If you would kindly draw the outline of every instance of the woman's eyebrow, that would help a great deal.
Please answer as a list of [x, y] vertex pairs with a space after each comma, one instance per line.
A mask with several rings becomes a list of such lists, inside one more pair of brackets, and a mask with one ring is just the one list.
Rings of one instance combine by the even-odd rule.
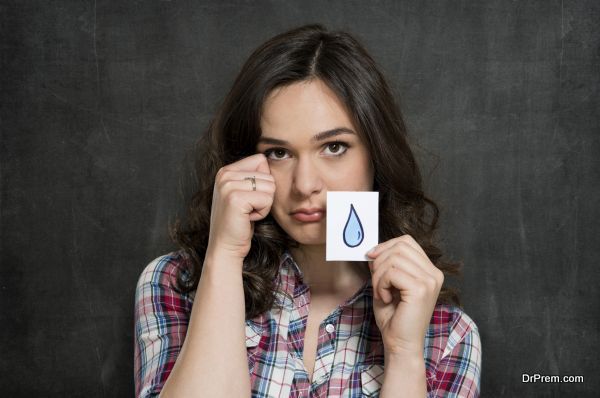
[[[316, 142], [325, 140], [329, 138], [343, 134], [356, 134], [353, 130], [343, 127], [339, 127], [341, 128], [336, 128], [319, 133], [313, 136], [311, 139], [312, 142]], [[277, 145], [285, 145], [289, 143], [287, 141], [274, 138], [267, 137], [261, 136], [259, 139], [259, 143], [263, 143]]]

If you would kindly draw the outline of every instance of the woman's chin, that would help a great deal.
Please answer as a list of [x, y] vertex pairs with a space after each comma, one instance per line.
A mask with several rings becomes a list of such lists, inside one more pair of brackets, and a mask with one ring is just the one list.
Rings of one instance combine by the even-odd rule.
[[325, 237], [321, 236], [312, 236], [303, 235], [299, 236], [292, 236], [296, 242], [297, 242], [301, 245], [323, 245], [327, 242], [326, 241]]
[[304, 223], [299, 224], [295, 222], [291, 223], [285, 222], [287, 223], [279, 223], [282, 229], [293, 239], [301, 245], [324, 245], [326, 241], [326, 232], [324, 226], [324, 222]]

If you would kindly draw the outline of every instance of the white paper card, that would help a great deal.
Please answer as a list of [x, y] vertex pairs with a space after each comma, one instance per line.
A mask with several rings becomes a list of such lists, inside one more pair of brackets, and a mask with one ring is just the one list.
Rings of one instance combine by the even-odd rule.
[[369, 250], [378, 244], [378, 201], [379, 192], [361, 191], [328, 191], [327, 196], [326, 225], [326, 261], [340, 260], [355, 261], [365, 261], [370, 259], [366, 254]]

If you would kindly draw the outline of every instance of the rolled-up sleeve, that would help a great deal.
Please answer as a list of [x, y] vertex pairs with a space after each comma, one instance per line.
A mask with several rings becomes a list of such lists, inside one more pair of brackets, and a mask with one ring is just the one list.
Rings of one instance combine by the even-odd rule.
[[186, 335], [189, 318], [192, 306], [192, 301], [189, 296], [175, 291], [174, 284], [181, 266], [179, 256], [166, 255], [157, 258], [148, 264], [138, 279], [135, 296], [134, 370], [135, 388], [136, 397], [153, 397], [158, 396], [174, 365]]
[[439, 397], [480, 397], [480, 387], [482, 352], [480, 336], [477, 326], [466, 314], [462, 313], [460, 318], [455, 322], [446, 342], [442, 356], [428, 380], [429, 385], [427, 398]]

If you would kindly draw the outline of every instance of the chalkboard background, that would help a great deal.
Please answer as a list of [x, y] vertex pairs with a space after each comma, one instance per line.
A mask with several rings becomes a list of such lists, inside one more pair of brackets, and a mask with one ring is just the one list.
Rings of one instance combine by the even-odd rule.
[[[600, 3], [596, 1], [339, 1], [328, 2], [168, 1], [4, 1], [0, 7], [2, 55], [0, 290], [1, 351], [0, 388], [5, 396], [133, 396], [133, 311], [135, 283], [142, 269], [150, 260], [175, 248], [168, 241], [167, 226], [184, 207], [179, 181], [186, 172], [185, 154], [201, 134], [250, 51], [275, 34], [304, 23], [321, 22], [331, 29], [347, 29], [361, 39], [385, 72], [401, 101], [416, 153], [422, 165], [429, 194], [441, 205], [441, 244], [448, 256], [466, 264], [462, 286], [466, 312], [478, 323], [483, 343], [482, 395], [487, 397], [596, 396], [599, 387], [599, 263], [600, 99]], [[522, 374], [584, 375], [584, 384], [521, 383]]]

